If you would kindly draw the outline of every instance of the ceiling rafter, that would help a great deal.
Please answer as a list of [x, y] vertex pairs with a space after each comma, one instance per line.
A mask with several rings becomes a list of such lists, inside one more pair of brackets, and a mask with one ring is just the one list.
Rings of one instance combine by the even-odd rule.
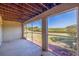
[[38, 9], [27, 3], [25, 4], [36, 10], [37, 11], [42, 12], [42, 11]]
[[16, 19], [14, 20], [19, 19], [12, 16], [9, 17], [9, 15], [3, 15], [5, 19], [6, 18], [9, 19], [7, 18], [14, 19]]
[[49, 8], [42, 3], [39, 4], [41, 5], [48, 10]]
[[19, 18], [11, 15], [1, 15], [5, 18], [8, 19], [8, 18], [12, 19], [12, 18], [16, 20], [17, 19]]
[[6, 7], [0, 5], [0, 9], [6, 10], [10, 12], [15, 13], [19, 15], [19, 14], [23, 14], [21, 13], [20, 13], [13, 11], [13, 10]]
[[14, 19], [14, 21], [23, 22], [32, 18], [32, 17], [36, 17], [35, 16], [40, 14], [46, 11], [51, 8], [56, 6], [60, 4], [54, 3], [49, 3], [51, 4], [47, 3], [46, 4], [42, 3], [32, 3], [34, 4], [30, 3], [5, 3], [1, 4], [0, 2], [0, 13], [2, 16], [3, 18], [4, 16], [4, 19], [13, 21]]
[[[15, 20], [21, 17], [7, 12], [0, 12], [0, 13], [4, 19], [9, 20], [13, 20], [14, 19]], [[1, 11], [1, 10], [0, 9], [0, 11]]]
[[26, 14], [17, 13], [11, 10], [6, 10], [6, 8], [0, 6], [1, 9], [9, 13], [10, 13], [23, 16], [27, 16], [28, 17], [30, 15]]
[[27, 16], [27, 14], [30, 15], [35, 15], [35, 13], [30, 12], [25, 9], [25, 6], [24, 8], [22, 4], [22, 6], [19, 4], [15, 4], [15, 6], [17, 9], [19, 5], [20, 8], [21, 6], [20, 11], [21, 9], [25, 11], [24, 12], [23, 14]]
[[15, 7], [11, 7], [13, 6], [9, 4], [1, 4], [3, 5], [10, 8], [11, 9], [15, 10], [14, 11], [23, 13], [24, 12]]
[[33, 13], [37, 13], [35, 14], [39, 13], [35, 11], [25, 7], [24, 5], [23, 7], [24, 3], [23, 5], [19, 4], [15, 4], [27, 10], [32, 12]]
[[20, 16], [22, 15], [15, 13], [8, 10], [6, 10], [0, 7], [0, 12], [3, 12], [13, 14]]
[[36, 8], [42, 11], [43, 11], [41, 8], [40, 6], [39, 8], [39, 4], [41, 3], [33, 3], [35, 4], [28, 3], [34, 6]]
[[[22, 11], [22, 13], [31, 15], [33, 13], [28, 12], [24, 9], [20, 8], [20, 5], [18, 8], [17, 4], [12, 5], [16, 7], [13, 7], [21, 11]], [[21, 10], [21, 9], [22, 9], [23, 10]]]
[[15, 12], [16, 14], [20, 14], [23, 15], [28, 16], [27, 12], [26, 14], [18, 13], [18, 11], [15, 11], [17, 12], [13, 11], [15, 9], [8, 9], [12, 11], [11, 12]]
[[4, 18], [3, 16], [3, 20], [14, 21], [20, 22], [18, 20], [11, 18], [13, 19], [9, 18], [4, 17], [6, 18]]
[[1, 15], [5, 15], [11, 17], [18, 18], [21, 17], [13, 14], [8, 13], [10, 14], [6, 13], [2, 12], [3, 13], [0, 12]]
[[[29, 17], [31, 16], [29, 15], [25, 12], [24, 16], [28, 16], [26, 17], [30, 16]], [[36, 15], [32, 13], [31, 15]], [[14, 12], [17, 14], [15, 11]], [[20, 14], [19, 12], [18, 14]], [[13, 10], [14, 10], [14, 9], [13, 8]], [[11, 11], [12, 13], [12, 10]]]

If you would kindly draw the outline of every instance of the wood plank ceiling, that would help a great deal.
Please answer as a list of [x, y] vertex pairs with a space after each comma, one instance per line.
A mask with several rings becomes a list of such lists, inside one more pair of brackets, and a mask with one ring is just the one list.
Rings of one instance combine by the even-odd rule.
[[0, 14], [3, 18], [5, 20], [14, 21], [23, 22], [33, 17], [35, 17], [35, 16], [40, 14], [48, 10], [49, 9], [50, 9], [60, 4], [61, 3], [0, 3]]

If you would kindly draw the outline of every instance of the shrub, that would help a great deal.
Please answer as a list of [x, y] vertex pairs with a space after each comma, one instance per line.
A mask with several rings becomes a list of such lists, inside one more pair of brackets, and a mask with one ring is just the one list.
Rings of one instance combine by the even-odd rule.
[[50, 39], [54, 42], [56, 42], [57, 41], [55, 37], [50, 37]]

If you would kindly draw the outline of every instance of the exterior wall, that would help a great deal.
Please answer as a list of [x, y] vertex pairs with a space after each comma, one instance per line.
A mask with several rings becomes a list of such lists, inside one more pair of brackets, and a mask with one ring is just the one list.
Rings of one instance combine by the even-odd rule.
[[0, 15], [0, 46], [2, 42], [2, 19]]
[[11, 21], [3, 21], [3, 41], [7, 41], [20, 39], [22, 35], [21, 24], [22, 23]]

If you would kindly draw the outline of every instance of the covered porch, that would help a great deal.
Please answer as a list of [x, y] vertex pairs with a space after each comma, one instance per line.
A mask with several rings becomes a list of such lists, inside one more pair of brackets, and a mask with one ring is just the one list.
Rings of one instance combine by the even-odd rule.
[[[25, 3], [20, 4], [18, 3], [13, 3], [15, 4], [9, 3], [10, 4], [2, 3], [4, 4], [0, 4], [0, 56], [56, 56], [63, 55], [61, 56], [65, 55], [69, 56], [70, 55], [79, 55], [79, 37], [78, 39], [79, 35], [79, 25], [78, 27], [79, 23], [78, 24], [79, 20], [79, 4], [69, 4], [53, 3]], [[67, 36], [66, 34], [62, 34], [59, 32], [58, 34], [57, 32], [53, 34], [50, 32], [51, 33], [47, 33], [49, 32], [48, 28], [49, 28], [48, 24], [49, 24], [47, 20], [49, 16], [54, 15], [52, 16], [59, 15], [62, 13], [64, 13], [68, 11], [69, 9], [71, 12], [71, 8], [72, 10], [76, 10], [75, 15], [77, 16], [75, 16], [77, 21], [77, 25], [75, 26], [77, 26], [76, 41], [76, 47], [75, 51], [74, 48], [67, 45], [69, 43], [65, 44], [58, 41], [56, 41], [51, 38], [51, 40], [52, 40], [54, 41], [50, 41], [49, 38], [50, 38], [49, 35], [55, 35], [53, 36], [57, 35], [55, 36], [61, 35], [59, 36], [66, 35], [63, 37]], [[71, 53], [72, 50], [74, 50], [74, 54]], [[39, 27], [36, 26], [40, 25], [39, 26]], [[65, 46], [66, 48], [66, 49], [64, 48]], [[54, 50], [57, 49], [56, 51]], [[61, 52], [58, 51], [60, 50]], [[70, 43], [72, 43], [71, 41]], [[62, 17], [63, 19], [63, 16]]]

